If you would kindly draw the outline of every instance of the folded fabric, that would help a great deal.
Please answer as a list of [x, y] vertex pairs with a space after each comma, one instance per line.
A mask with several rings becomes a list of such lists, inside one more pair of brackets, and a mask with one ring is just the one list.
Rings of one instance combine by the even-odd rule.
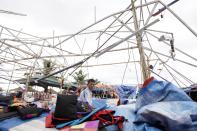
[[[196, 126], [197, 118], [197, 104], [196, 102], [188, 101], [172, 101], [168, 102], [158, 102], [153, 104], [147, 105], [143, 107], [139, 110], [138, 111], [136, 115], [135, 122], [134, 120], [135, 126], [137, 131], [139, 130], [139, 131], [147, 124], [155, 127], [161, 130], [170, 131], [183, 131], [181, 130], [188, 131], [197, 131], [197, 124]], [[153, 131], [148, 128], [146, 126], [147, 131]]]
[[99, 121], [97, 120], [95, 121], [89, 121], [82, 123], [81, 124], [69, 127], [67, 127], [60, 130], [62, 131], [80, 131], [78, 130], [83, 131], [98, 131], [98, 129]]
[[140, 89], [139, 92], [136, 102], [136, 110], [138, 110], [144, 106], [150, 104], [163, 101], [192, 101], [190, 97], [181, 89], [172, 84], [172, 83], [164, 81], [159, 81], [155, 79], [151, 78], [150, 79], [151, 80], [150, 82], [148, 78], [149, 83], [143, 85], [147, 85], [146, 86]]
[[27, 107], [18, 107], [17, 110], [18, 114], [22, 120], [29, 119], [40, 116], [42, 114], [43, 110], [42, 108], [33, 107], [29, 106], [25, 106]]

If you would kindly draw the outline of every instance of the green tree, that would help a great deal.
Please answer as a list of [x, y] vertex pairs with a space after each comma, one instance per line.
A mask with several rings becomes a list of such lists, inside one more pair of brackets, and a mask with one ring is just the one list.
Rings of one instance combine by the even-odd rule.
[[77, 73], [76, 71], [75, 74], [73, 76], [74, 79], [77, 84], [80, 85], [85, 84], [85, 79], [86, 81], [87, 74], [83, 74], [85, 73], [80, 69]]
[[[44, 59], [43, 62], [43, 72], [42, 70], [43, 75], [49, 75], [54, 69], [55, 63], [50, 60], [48, 60]], [[45, 89], [44, 92], [48, 92], [48, 86], [47, 85], [43, 88]]]
[[43, 74], [46, 75], [50, 74], [53, 70], [55, 65], [55, 63], [50, 60], [48, 60], [44, 59], [43, 62], [43, 67], [44, 65], [43, 70]]

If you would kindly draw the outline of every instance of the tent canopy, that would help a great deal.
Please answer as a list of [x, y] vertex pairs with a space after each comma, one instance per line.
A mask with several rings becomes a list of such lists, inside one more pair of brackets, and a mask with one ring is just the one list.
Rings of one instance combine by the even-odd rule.
[[[36, 76], [32, 77], [29, 81], [29, 85], [32, 86], [36, 85], [41, 87], [46, 88], [49, 86], [53, 87], [57, 87], [60, 88], [61, 86], [61, 84], [59, 80], [58, 79], [58, 78], [52, 76], [48, 78], [37, 81], [37, 79], [39, 79], [43, 77], [44, 76]], [[73, 86], [77, 87], [77, 85], [73, 83], [67, 83], [65, 82], [64, 81], [63, 86], [64, 89], [69, 87], [71, 86]], [[23, 78], [21, 79], [15, 80], [21, 84], [26, 84], [27, 80], [27, 78]]]

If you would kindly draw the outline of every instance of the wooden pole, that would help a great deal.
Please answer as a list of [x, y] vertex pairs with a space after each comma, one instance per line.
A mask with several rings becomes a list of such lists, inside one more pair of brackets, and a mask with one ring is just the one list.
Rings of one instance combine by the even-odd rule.
[[[144, 54], [143, 46], [141, 40], [142, 42], [141, 38], [142, 40], [141, 36], [141, 32], [138, 32], [136, 35], [137, 46], [138, 46], [140, 57], [140, 63], [143, 77], [143, 81], [144, 81], [149, 77], [148, 73], [149, 74], [147, 70], [148, 69], [147, 64], [145, 58], [145, 52]], [[136, 12], [136, 8], [134, 4], [134, 0], [131, 0], [132, 9], [134, 24], [135, 31], [138, 31], [139, 29], [137, 17]]]

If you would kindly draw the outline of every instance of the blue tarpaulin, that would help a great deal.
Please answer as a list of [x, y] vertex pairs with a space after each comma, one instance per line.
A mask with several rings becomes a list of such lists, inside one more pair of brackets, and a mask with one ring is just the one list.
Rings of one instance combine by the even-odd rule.
[[121, 85], [115, 85], [114, 87], [116, 91], [120, 98], [121, 99], [123, 99], [134, 98], [136, 94], [136, 87], [135, 86]]

